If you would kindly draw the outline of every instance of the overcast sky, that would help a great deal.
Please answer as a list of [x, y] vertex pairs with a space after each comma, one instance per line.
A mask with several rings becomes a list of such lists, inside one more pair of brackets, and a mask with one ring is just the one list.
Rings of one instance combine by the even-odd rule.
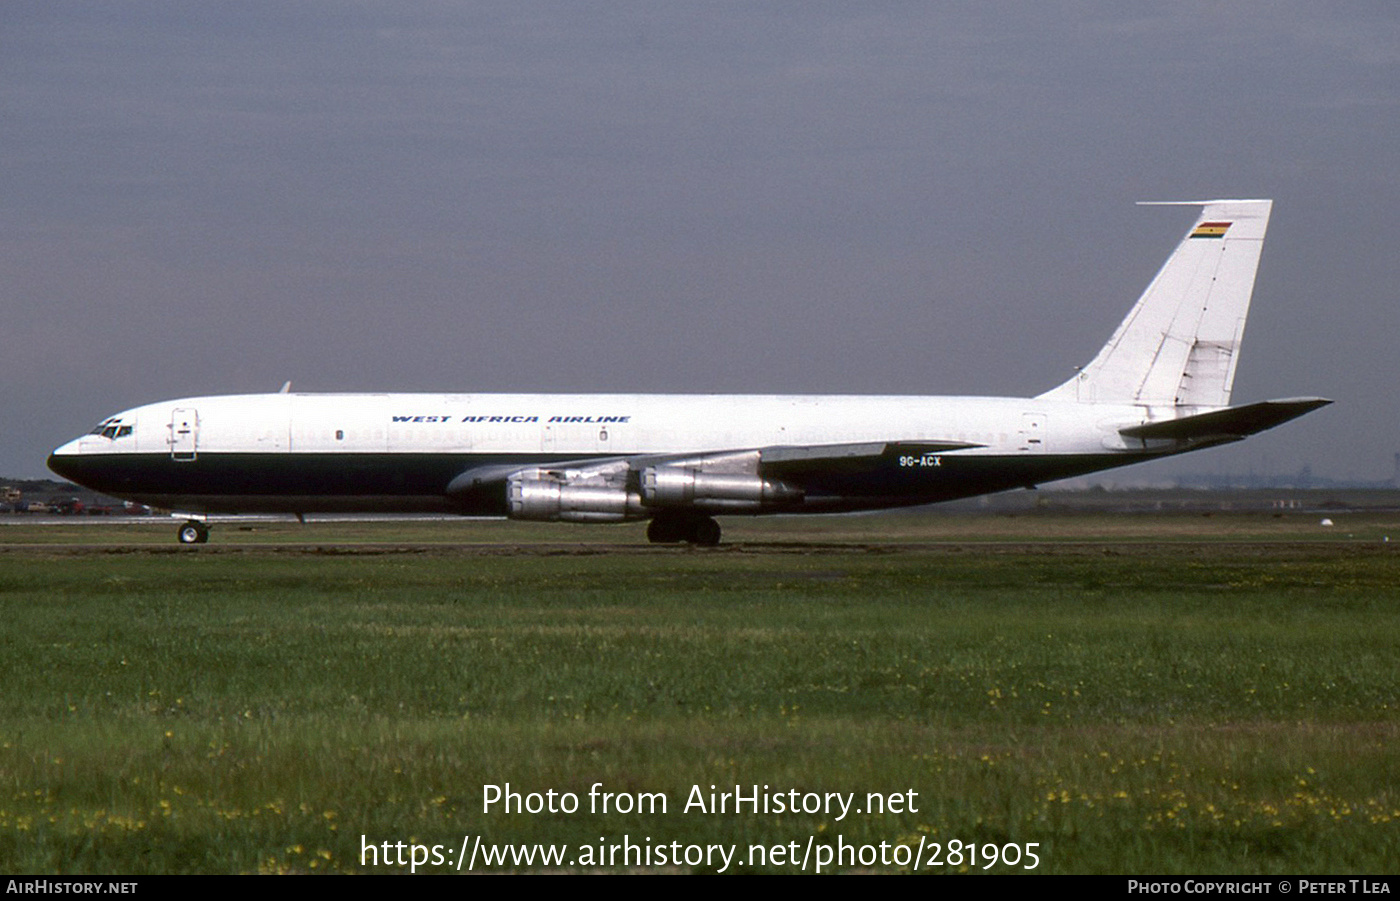
[[0, 21], [0, 476], [43, 477], [46, 453], [112, 412], [183, 395], [298, 390], [1036, 394], [1058, 384], [1097, 351], [1191, 223], [1193, 209], [1134, 206], [1135, 201], [1271, 196], [1276, 203], [1235, 385], [1236, 403], [1309, 394], [1335, 398], [1335, 405], [1242, 444], [1110, 476], [1113, 480], [1179, 471], [1312, 470], [1326, 477], [1389, 478], [1400, 439], [1400, 13], [1394, 3], [867, 3], [88, 3], [6, 1]]

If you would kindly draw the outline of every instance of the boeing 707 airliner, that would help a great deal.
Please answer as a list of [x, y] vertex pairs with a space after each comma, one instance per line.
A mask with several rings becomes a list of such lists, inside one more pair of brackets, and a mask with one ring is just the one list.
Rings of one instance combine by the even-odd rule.
[[714, 516], [870, 510], [924, 504], [1026, 487], [1239, 440], [1330, 403], [1323, 398], [1293, 398], [1229, 406], [1238, 354], [1271, 207], [1270, 200], [1211, 200], [1184, 204], [1202, 207], [1197, 220], [1099, 354], [1059, 387], [1032, 397], [675, 395], [623, 394], [273, 394], [182, 398], [125, 410], [52, 452], [47, 465], [64, 478], [116, 497], [171, 510], [188, 519], [177, 532], [185, 544], [207, 541], [209, 513], [431, 512], [589, 523], [647, 520], [650, 541], [716, 545], [722, 534]]

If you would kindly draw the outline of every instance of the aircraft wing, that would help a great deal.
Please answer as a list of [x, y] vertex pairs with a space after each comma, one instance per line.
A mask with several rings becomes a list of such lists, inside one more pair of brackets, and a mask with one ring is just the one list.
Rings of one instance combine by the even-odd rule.
[[875, 469], [884, 461], [896, 456], [922, 456], [984, 446], [967, 442], [947, 440], [943, 441], [886, 441], [809, 445], [784, 445], [732, 450], [587, 458], [560, 462], [495, 464], [471, 468], [457, 475], [447, 487], [447, 494], [457, 496], [500, 487], [512, 477], [530, 470], [546, 471], [572, 483], [624, 483], [629, 473], [638, 473], [651, 468], [691, 469], [713, 473], [743, 473], [770, 478], [800, 478], [804, 475], [837, 471], [847, 473]]
[[707, 452], [641, 455], [625, 458], [633, 471], [641, 471], [651, 467], [674, 467], [716, 472], [748, 472], [766, 477], [793, 478], [812, 472], [850, 472], [874, 469], [883, 461], [900, 455], [919, 456], [980, 447], [985, 445], [952, 440], [932, 441], [891, 441], [800, 445], [783, 445]]
[[598, 480], [609, 480], [625, 474], [628, 469], [628, 457], [607, 457], [547, 463], [512, 463], [488, 465], [470, 468], [457, 475], [449, 484], [446, 493], [453, 496], [466, 494], [504, 484], [510, 477], [527, 470], [541, 470], [568, 475], [572, 478], [587, 477]]
[[767, 447], [759, 451], [759, 467], [762, 474], [782, 478], [798, 478], [810, 472], [857, 472], [876, 468], [883, 461], [900, 456], [922, 456], [985, 446], [961, 441], [944, 440], [940, 441], [898, 441], [813, 445], [794, 445]]

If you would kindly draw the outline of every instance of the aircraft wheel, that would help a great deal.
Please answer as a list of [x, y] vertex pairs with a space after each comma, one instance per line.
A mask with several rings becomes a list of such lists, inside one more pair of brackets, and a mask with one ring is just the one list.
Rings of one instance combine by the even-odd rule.
[[191, 520], [182, 525], [177, 532], [179, 541], [183, 544], [201, 544], [208, 542], [209, 532], [208, 527], [203, 523]]
[[720, 543], [721, 535], [721, 529], [718, 523], [711, 517], [704, 517], [691, 522], [689, 532], [689, 540], [693, 543], [700, 546], [716, 546]]
[[685, 539], [685, 522], [670, 517], [658, 516], [651, 520], [647, 528], [647, 537], [650, 543], [678, 543]]

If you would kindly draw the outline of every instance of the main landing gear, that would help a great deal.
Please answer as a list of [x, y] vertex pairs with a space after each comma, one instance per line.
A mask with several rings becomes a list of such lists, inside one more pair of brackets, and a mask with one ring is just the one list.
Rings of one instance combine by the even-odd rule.
[[177, 533], [180, 543], [189, 545], [207, 543], [209, 536], [209, 528], [205, 523], [197, 520], [190, 520], [180, 526]]
[[663, 514], [654, 517], [648, 525], [647, 536], [650, 543], [675, 543], [686, 542], [701, 546], [715, 546], [719, 544], [721, 536], [720, 526], [712, 517], [694, 514]]

